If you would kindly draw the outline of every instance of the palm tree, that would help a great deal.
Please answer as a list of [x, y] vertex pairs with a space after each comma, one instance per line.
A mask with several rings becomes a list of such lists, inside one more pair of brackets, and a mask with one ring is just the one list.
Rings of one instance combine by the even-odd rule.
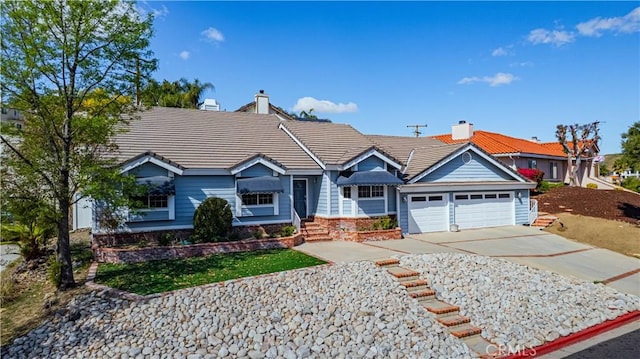
[[193, 108], [198, 108], [202, 102], [200, 100], [202, 95], [206, 90], [211, 89], [215, 89], [214, 84], [207, 82], [203, 83], [196, 79], [191, 83], [183, 77], [180, 81], [184, 92], [184, 96], [185, 100], [184, 107]]

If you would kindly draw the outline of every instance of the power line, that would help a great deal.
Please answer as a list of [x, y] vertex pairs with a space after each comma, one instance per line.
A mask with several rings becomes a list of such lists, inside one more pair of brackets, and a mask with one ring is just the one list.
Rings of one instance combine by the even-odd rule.
[[415, 137], [419, 137], [422, 132], [418, 129], [422, 127], [426, 128], [427, 126], [427, 124], [421, 125], [415, 124], [417, 125], [408, 125], [405, 127], [410, 128], [414, 128], [413, 134], [414, 132], [415, 136]]

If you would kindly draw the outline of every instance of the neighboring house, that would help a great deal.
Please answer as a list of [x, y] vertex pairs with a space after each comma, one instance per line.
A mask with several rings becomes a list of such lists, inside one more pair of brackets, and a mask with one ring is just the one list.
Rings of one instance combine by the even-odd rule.
[[20, 129], [22, 129], [25, 121], [24, 116], [19, 110], [11, 108], [1, 107], [0, 123], [6, 123], [11, 124], [15, 126]]
[[[447, 231], [456, 223], [460, 229], [530, 223], [529, 189], [536, 186], [474, 144], [445, 145], [433, 139], [363, 135], [349, 125], [330, 123], [287, 120], [276, 114], [261, 114], [237, 112], [218, 112], [168, 108], [153, 108], [140, 114], [140, 119], [130, 123], [130, 131], [116, 136], [122, 172], [136, 175], [138, 182], [150, 184], [149, 194], [142, 199], [147, 208], [129, 216], [121, 232], [141, 232], [191, 229], [195, 208], [208, 197], [219, 197], [228, 201], [233, 211], [235, 227], [295, 224], [304, 227], [304, 218], [326, 228], [332, 237], [339, 239], [344, 230], [355, 230], [369, 219], [384, 216], [396, 217], [404, 233]], [[94, 222], [94, 235], [105, 232]]]
[[[524, 168], [534, 168], [544, 172], [544, 180], [551, 182], [560, 182], [569, 183], [571, 166], [561, 144], [557, 142], [541, 143], [535, 136], [530, 140], [511, 137], [502, 134], [480, 130], [474, 131], [473, 124], [461, 121], [457, 124], [452, 126], [452, 132], [448, 134], [437, 135], [432, 137], [447, 144], [472, 142], [513, 169]], [[597, 164], [593, 160], [597, 153], [597, 147], [593, 152], [581, 159], [581, 170], [578, 174], [578, 181], [582, 187], [590, 182], [590, 178], [598, 177]]]
[[283, 109], [270, 103], [268, 95], [262, 90], [260, 90], [255, 96], [255, 100], [245, 105], [234, 111], [235, 112], [243, 112], [263, 114], [272, 114], [276, 115], [280, 118], [286, 120], [310, 121], [315, 122], [332, 122], [328, 119], [320, 119], [314, 116], [310, 117], [303, 117], [289, 113]]
[[273, 114], [278, 116], [282, 119], [289, 120], [295, 120], [296, 118], [292, 117], [288, 112], [281, 108], [270, 103], [269, 96], [265, 94], [264, 90], [260, 90], [255, 96], [255, 100], [241, 107], [233, 112], [241, 112], [263, 114]]

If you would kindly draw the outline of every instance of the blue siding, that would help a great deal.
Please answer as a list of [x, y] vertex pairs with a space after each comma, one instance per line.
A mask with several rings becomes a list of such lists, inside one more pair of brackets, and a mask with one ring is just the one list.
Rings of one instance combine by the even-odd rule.
[[263, 165], [258, 163], [249, 168], [244, 170], [240, 172], [240, 177], [251, 177], [268, 176], [272, 176], [273, 174], [273, 170]]
[[321, 178], [319, 193], [317, 205], [316, 210], [316, 215], [328, 215], [327, 206], [327, 193], [329, 186], [328, 176], [324, 175]]
[[344, 200], [342, 205], [343, 207], [343, 215], [348, 216], [353, 215], [352, 210], [352, 200], [348, 199]]
[[169, 210], [164, 210], [162, 211], [142, 211], [135, 213], [130, 212], [129, 216], [129, 220], [133, 222], [146, 221], [154, 221], [169, 220]]
[[145, 163], [129, 171], [129, 173], [134, 175], [137, 177], [142, 177], [163, 176], [167, 176], [169, 171], [156, 165], [151, 163]]
[[330, 192], [331, 198], [331, 215], [339, 215], [339, 189], [336, 183], [339, 176], [339, 172], [335, 171], [330, 171], [330, 180], [331, 178], [329, 189], [330, 187], [331, 194]]
[[272, 216], [274, 213], [274, 208], [272, 207], [242, 207], [241, 212], [241, 216], [245, 217], [246, 216]]
[[388, 204], [387, 208], [389, 212], [395, 212], [397, 211], [396, 204], [396, 187], [391, 186], [387, 186], [387, 196]]
[[408, 201], [406, 202], [402, 199], [408, 196], [407, 194], [401, 194], [400, 196], [399, 213], [398, 212], [399, 219], [398, 221], [403, 233], [408, 233]]
[[371, 156], [358, 163], [358, 171], [382, 170], [386, 169], [385, 168], [385, 162], [379, 158], [375, 156]]
[[467, 152], [472, 155], [472, 159], [469, 163], [465, 164], [462, 159], [462, 155], [455, 158], [433, 172], [422, 178], [419, 182], [432, 182], [455, 181], [461, 182], [474, 181], [493, 181], [512, 180], [512, 178], [505, 172], [478, 155], [471, 152]]
[[[515, 225], [524, 224], [528, 224], [529, 218], [528, 219], [529, 209], [529, 190], [527, 189], [515, 190]], [[518, 198], [517, 195], [518, 192], [522, 193], [522, 198]]]
[[384, 209], [384, 198], [379, 200], [358, 200], [358, 214], [373, 215], [379, 215], [385, 212]]

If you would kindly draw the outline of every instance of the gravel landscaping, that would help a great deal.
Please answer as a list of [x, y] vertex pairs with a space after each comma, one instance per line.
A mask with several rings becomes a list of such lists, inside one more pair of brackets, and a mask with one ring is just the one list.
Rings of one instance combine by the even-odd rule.
[[[476, 357], [463, 343], [444, 331], [431, 315], [410, 298], [392, 277], [369, 261], [309, 268], [171, 292], [161, 297], [138, 302], [109, 297], [106, 292], [96, 292], [74, 299], [68, 307], [27, 335], [2, 348], [2, 356], [15, 358], [38, 357], [70, 358], [83, 357], [168, 357], [205, 358], [209, 357], [288, 358], [364, 358], [433, 357], [466, 358]], [[438, 292], [440, 298], [463, 307], [461, 313], [470, 316], [475, 324], [485, 328], [483, 336], [501, 343], [518, 343], [536, 345], [639, 308], [638, 297], [619, 293], [605, 286], [581, 282], [496, 259], [456, 254], [434, 254], [401, 257], [402, 264], [420, 271]]]

